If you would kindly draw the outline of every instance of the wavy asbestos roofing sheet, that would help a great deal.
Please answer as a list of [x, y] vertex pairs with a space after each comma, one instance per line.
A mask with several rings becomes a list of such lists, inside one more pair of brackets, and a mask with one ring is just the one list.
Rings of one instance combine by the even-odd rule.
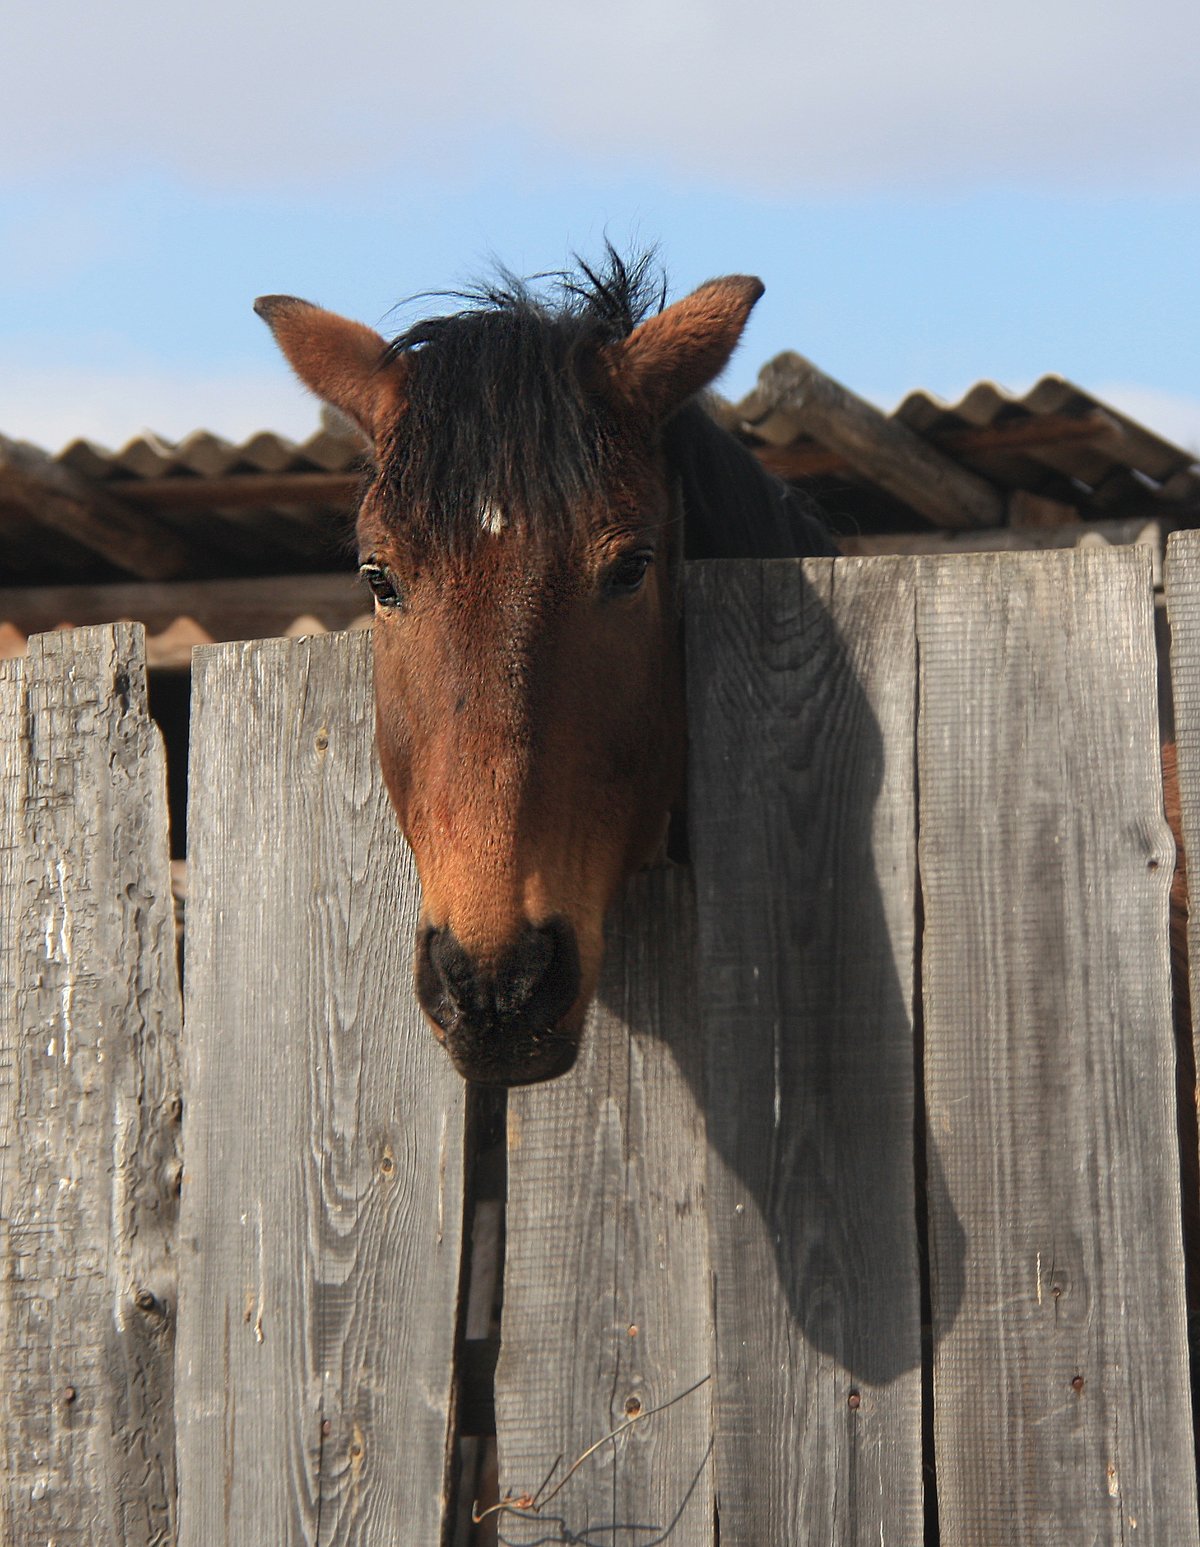
[[[55, 455], [0, 439], [0, 586], [46, 583], [47, 569], [62, 583], [93, 583], [132, 578], [161, 581], [326, 571], [346, 568], [346, 521], [370, 455], [350, 425], [329, 415], [317, 433], [300, 442], [264, 429], [237, 443], [202, 428], [175, 443], [147, 432], [115, 450], [77, 439]], [[1166, 517], [1178, 524], [1200, 524], [1200, 473], [1194, 456], [1060, 377], [1048, 375], [1021, 397], [985, 381], [952, 404], [915, 391], [888, 417], [868, 408], [878, 422], [900, 426], [934, 452], [971, 473], [986, 523], [992, 509], [1018, 522], [1013, 496], [1041, 502], [1044, 521], [1062, 512], [1069, 519]], [[758, 389], [737, 405], [718, 404], [718, 413], [776, 470], [809, 486], [841, 533], [895, 533], [936, 529], [911, 482], [907, 492], [873, 476], [869, 457], [855, 462], [806, 433], [802, 407], [786, 397], [788, 356], [765, 365]], [[835, 397], [864, 407], [847, 390], [824, 378]]]
[[956, 403], [947, 403], [921, 390], [908, 394], [892, 416], [926, 438], [935, 438], [959, 427], [993, 428], [1020, 420], [1056, 416], [1080, 419], [1092, 415], [1110, 422], [1110, 434], [1099, 434], [1094, 443], [1071, 443], [1014, 456], [995, 452], [964, 456], [965, 461], [1019, 486], [1032, 470], [1046, 468], [1097, 493], [1115, 476], [1123, 480], [1133, 474], [1142, 484], [1157, 488], [1167, 500], [1186, 502], [1200, 499], [1200, 474], [1195, 453], [1174, 444], [1060, 376], [1047, 375], [1020, 397], [991, 382], [978, 383]]
[[86, 478], [98, 481], [163, 478], [172, 476], [215, 478], [239, 474], [276, 474], [286, 472], [350, 472], [362, 463], [364, 448], [363, 440], [348, 429], [322, 428], [301, 443], [270, 431], [258, 431], [242, 442], [232, 442], [207, 430], [197, 430], [176, 444], [149, 433], [139, 435], [115, 451], [82, 439], [71, 442], [53, 460]]
[[[1194, 452], [1176, 445], [1061, 377], [1048, 375], [1021, 396], [987, 381], [976, 385], [957, 402], [945, 402], [925, 392], [912, 392], [891, 415], [883, 414], [798, 355], [784, 353], [766, 364], [755, 389], [737, 405], [723, 405], [723, 419], [739, 428], [767, 464], [786, 477], [807, 483], [844, 532], [919, 530], [924, 525], [995, 525], [995, 509], [1008, 524], [1020, 525], [1038, 503], [1044, 520], [1163, 517], [1187, 524], [1200, 520], [1200, 474]], [[932, 513], [921, 492], [960, 477], [968, 474], [976, 511], [960, 521], [921, 520]]]

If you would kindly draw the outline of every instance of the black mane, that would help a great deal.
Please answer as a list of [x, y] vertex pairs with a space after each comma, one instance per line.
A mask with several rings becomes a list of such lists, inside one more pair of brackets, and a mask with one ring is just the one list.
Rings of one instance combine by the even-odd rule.
[[666, 426], [663, 439], [670, 469], [680, 482], [685, 523], [685, 556], [694, 559], [837, 556], [838, 550], [815, 502], [765, 469], [750, 450], [720, 426], [699, 400], [685, 405]]
[[[471, 549], [481, 529], [480, 518], [490, 505], [549, 538], [565, 534], [577, 503], [602, 482], [620, 431], [615, 418], [587, 384], [587, 365], [599, 349], [623, 339], [666, 299], [650, 253], [627, 261], [609, 247], [604, 269], [555, 274], [549, 295], [504, 272], [491, 284], [453, 295], [463, 309], [417, 322], [389, 344], [388, 359], [408, 358], [407, 408], [395, 438], [380, 448], [381, 470], [401, 505], [437, 546]], [[682, 490], [687, 554], [693, 557], [780, 556], [835, 552], [813, 506], [771, 475], [698, 404], [689, 404], [671, 419], [662, 436], [668, 463]]]

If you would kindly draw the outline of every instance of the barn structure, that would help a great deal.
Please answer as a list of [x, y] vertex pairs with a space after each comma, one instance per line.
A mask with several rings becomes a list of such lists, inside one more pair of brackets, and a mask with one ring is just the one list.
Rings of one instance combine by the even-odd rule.
[[[264, 431], [236, 445], [202, 430], [175, 445], [143, 434], [115, 453], [78, 439], [54, 455], [0, 439], [0, 650], [19, 654], [22, 636], [49, 628], [126, 619], [146, 625], [151, 668], [186, 666], [192, 644], [353, 625], [364, 612], [361, 594], [347, 587], [346, 523], [365, 473], [364, 445], [348, 424], [326, 413], [323, 428], [301, 444]], [[952, 405], [916, 391], [887, 416], [794, 353], [769, 361], [753, 391], [740, 403], [714, 402], [719, 417], [774, 471], [812, 493], [850, 554], [969, 552], [1140, 542], [1154, 553], [1157, 585], [1166, 535], [1200, 522], [1200, 472], [1195, 457], [1059, 377], [1046, 376], [1020, 398], [984, 381]]]
[[[1196, 1133], [1177, 1125], [1166, 917], [1172, 857], [1158, 770], [1163, 594], [1169, 601], [1186, 829], [1200, 850], [1200, 536], [1200, 479], [1190, 456], [1055, 378], [1017, 400], [985, 385], [950, 409], [918, 396], [884, 417], [794, 356], [780, 357], [729, 419], [767, 463], [814, 490], [843, 532], [848, 559], [695, 566], [688, 580], [692, 863], [639, 877], [611, 934], [608, 972], [577, 1072], [504, 1101], [465, 1091], [424, 1028], [408, 983], [415, 886], [370, 754], [369, 660], [360, 598], [336, 534], [362, 475], [362, 447], [332, 426], [300, 447], [269, 437], [44, 454], [8, 444], [0, 472], [0, 612], [10, 659], [0, 667], [0, 1254], [0, 1538], [19, 1547], [453, 1544], [570, 1542], [618, 1547], [763, 1547], [794, 1541], [976, 1547], [1143, 1540], [1199, 1547], [1184, 1247]], [[171, 935], [171, 889], [188, 901], [182, 1008]], [[175, 808], [169, 815], [152, 715], [163, 729]]]
[[[0, 437], [0, 657], [22, 653], [27, 635], [65, 626], [131, 620], [146, 627], [153, 710], [167, 737], [178, 857], [183, 855], [188, 674], [192, 647], [213, 641], [299, 635], [366, 625], [369, 610], [352, 574], [349, 522], [368, 465], [364, 443], [347, 422], [326, 409], [320, 430], [300, 444], [265, 430], [236, 445], [203, 429], [174, 444], [146, 432], [115, 452], [78, 439], [54, 454]], [[1021, 397], [983, 381], [953, 405], [915, 391], [887, 416], [796, 353], [784, 353], [764, 365], [756, 387], [741, 403], [714, 402], [719, 416], [770, 468], [816, 498], [847, 554], [958, 553], [1137, 543], [1151, 550], [1161, 610], [1162, 561], [1169, 533], [1200, 523], [1200, 472], [1194, 451], [1179, 447], [1058, 376], [1046, 376]], [[1170, 724], [1168, 675], [1164, 670], [1164, 724]]]

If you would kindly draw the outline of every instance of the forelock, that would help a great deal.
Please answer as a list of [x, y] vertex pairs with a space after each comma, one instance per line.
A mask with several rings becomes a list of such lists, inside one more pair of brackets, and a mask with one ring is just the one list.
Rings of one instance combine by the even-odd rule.
[[649, 254], [626, 261], [609, 247], [605, 267], [547, 276], [537, 285], [502, 274], [495, 282], [453, 296], [464, 304], [458, 311], [421, 320], [392, 341], [388, 356], [406, 359], [406, 407], [393, 432], [383, 437], [379, 447], [381, 481], [411, 541], [453, 550], [471, 549], [499, 518], [551, 540], [567, 533], [582, 502], [596, 494], [612, 464], [618, 432], [613, 406], [597, 391], [590, 370], [600, 349], [627, 336], [666, 295]]

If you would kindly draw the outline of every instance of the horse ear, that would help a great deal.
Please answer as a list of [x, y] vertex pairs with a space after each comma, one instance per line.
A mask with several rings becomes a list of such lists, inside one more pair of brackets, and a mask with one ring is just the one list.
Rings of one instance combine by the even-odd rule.
[[376, 440], [404, 409], [405, 365], [388, 357], [386, 341], [370, 328], [291, 296], [265, 296], [255, 300], [254, 309], [270, 328], [274, 338], [300, 380], [319, 397], [355, 420], [372, 440]]
[[759, 278], [737, 275], [713, 280], [641, 324], [620, 345], [610, 346], [608, 362], [619, 387], [659, 420], [666, 418], [694, 394], [708, 385], [724, 369], [740, 339], [752, 309], [765, 290]]

